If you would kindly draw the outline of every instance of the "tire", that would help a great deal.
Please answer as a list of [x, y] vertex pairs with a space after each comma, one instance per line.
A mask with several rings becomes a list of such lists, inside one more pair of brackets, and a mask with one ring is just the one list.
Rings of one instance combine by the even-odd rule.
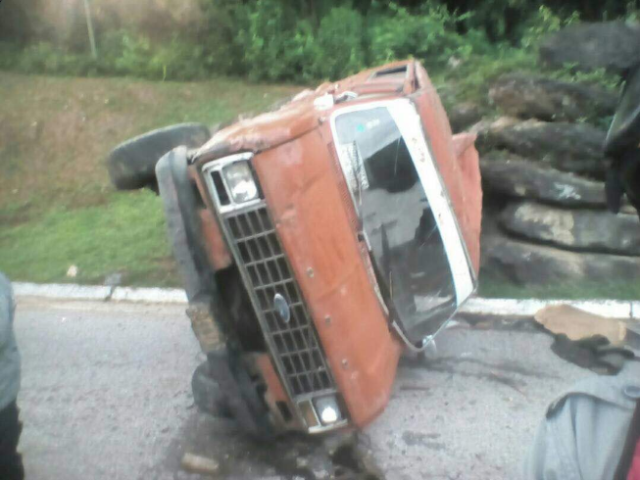
[[111, 181], [118, 190], [132, 190], [147, 187], [157, 190], [157, 185], [155, 174], [155, 167], [159, 159], [168, 152], [179, 146], [185, 146], [189, 148], [196, 148], [204, 144], [211, 136], [209, 128], [205, 125], [193, 123], [175, 125], [152, 131], [129, 140], [116, 147], [109, 155], [107, 161], [107, 167]]
[[228, 401], [218, 384], [211, 375], [208, 361], [205, 361], [196, 368], [192, 377], [192, 392], [196, 406], [202, 411], [215, 417], [224, 418], [232, 418], [232, 413], [228, 405]]

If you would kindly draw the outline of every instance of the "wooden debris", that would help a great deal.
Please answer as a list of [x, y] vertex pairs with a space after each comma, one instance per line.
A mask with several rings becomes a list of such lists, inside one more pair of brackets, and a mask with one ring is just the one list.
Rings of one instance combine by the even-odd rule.
[[557, 335], [562, 334], [566, 335], [571, 341], [576, 341], [596, 336], [601, 336], [607, 338], [612, 345], [619, 345], [625, 340], [627, 329], [623, 322], [618, 320], [589, 313], [569, 305], [556, 305], [546, 307], [538, 311], [534, 317], [537, 322], [541, 324], [544, 328]]
[[220, 469], [220, 465], [216, 460], [186, 452], [183, 457], [181, 464], [184, 469], [190, 472], [208, 475], [214, 475], [218, 473]]

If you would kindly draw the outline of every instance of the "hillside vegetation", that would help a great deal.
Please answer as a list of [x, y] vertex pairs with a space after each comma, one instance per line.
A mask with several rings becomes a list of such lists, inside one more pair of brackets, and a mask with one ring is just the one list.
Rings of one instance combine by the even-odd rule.
[[[82, 1], [65, 0], [65, 24], [55, 24], [47, 0], [3, 0], [0, 6], [0, 167], [0, 268], [16, 280], [44, 282], [61, 281], [102, 284], [110, 274], [120, 274], [124, 284], [176, 285], [180, 283], [164, 234], [164, 222], [159, 199], [151, 192], [116, 193], [109, 184], [103, 161], [110, 149], [120, 142], [154, 128], [189, 121], [212, 124], [232, 118], [240, 113], [256, 112], [301, 89], [291, 84], [313, 86], [325, 79], [338, 79], [365, 68], [398, 59], [417, 58], [426, 66], [449, 113], [465, 104], [487, 121], [503, 113], [488, 95], [489, 88], [503, 73], [518, 72], [526, 78], [536, 76], [582, 84], [597, 84], [612, 94], [620, 86], [620, 77], [602, 70], [577, 71], [576, 65], [562, 64], [548, 71], [538, 59], [538, 47], [546, 36], [576, 22], [617, 19], [638, 20], [640, 1], [574, 0], [559, 3], [548, 0], [325, 0], [190, 0], [190, 19], [174, 20], [181, 13], [162, 11], [177, 2], [141, 0], [128, 20], [110, 10], [109, 5], [126, 5], [108, 0], [91, 0], [97, 52], [95, 59], [90, 52]], [[634, 297], [636, 286], [604, 288], [601, 284], [550, 286], [536, 290], [519, 288], [485, 276], [481, 293], [493, 296]], [[605, 130], [611, 115], [577, 118], [577, 124], [590, 123]], [[70, 266], [78, 267], [78, 276], [66, 276]]]
[[486, 64], [519, 61], [520, 66], [534, 69], [535, 46], [541, 36], [571, 22], [609, 20], [616, 18], [637, 19], [639, 0], [569, 0], [562, 2], [547, 0], [331, 0], [320, 2], [316, 0], [193, 0], [185, 5], [188, 20], [178, 21], [174, 3], [141, 1], [131, 13], [137, 24], [123, 15], [123, 9], [102, 0], [94, 0], [93, 18], [98, 57], [91, 57], [82, 1], [66, 1], [64, 31], [42, 0], [5, 0], [0, 7], [0, 68], [26, 72], [73, 75], [127, 75], [144, 78], [190, 80], [208, 78], [212, 75], [238, 75], [256, 80], [305, 82], [340, 78], [366, 67], [409, 57], [419, 58], [431, 72], [456, 64], [461, 79], [480, 69], [486, 72]]
[[[102, 283], [108, 274], [121, 273], [125, 283], [179, 285], [165, 236], [164, 219], [160, 200], [150, 191], [116, 193], [110, 185], [104, 161], [109, 150], [122, 141], [151, 129], [178, 122], [195, 121], [211, 124], [231, 119], [240, 112], [257, 111], [296, 91], [296, 87], [252, 85], [237, 81], [219, 80], [197, 83], [163, 83], [117, 79], [73, 79], [0, 73], [0, 90], [3, 94], [0, 116], [0, 164], [3, 170], [0, 180], [0, 269], [16, 280], [41, 282], [68, 281], [87, 283]], [[65, 274], [72, 264], [78, 267], [78, 277], [70, 278]]]

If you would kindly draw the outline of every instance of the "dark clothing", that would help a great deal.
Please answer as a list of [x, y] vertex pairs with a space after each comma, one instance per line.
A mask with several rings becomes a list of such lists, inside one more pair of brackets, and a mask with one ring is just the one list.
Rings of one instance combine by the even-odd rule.
[[20, 357], [13, 329], [13, 325], [15, 308], [15, 303], [11, 285], [7, 278], [0, 272], [0, 410], [2, 410], [10, 404], [15, 401], [18, 395], [20, 384]]
[[24, 480], [24, 472], [21, 455], [17, 452], [17, 448], [22, 428], [19, 418], [19, 410], [15, 401], [0, 411], [0, 479], [5, 480]]

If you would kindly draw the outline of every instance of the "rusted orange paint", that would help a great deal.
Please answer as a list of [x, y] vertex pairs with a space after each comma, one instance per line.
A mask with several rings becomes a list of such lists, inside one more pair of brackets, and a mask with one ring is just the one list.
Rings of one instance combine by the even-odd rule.
[[[385, 310], [374, 290], [375, 279], [367, 252], [357, 238], [357, 218], [337, 159], [327, 119], [339, 105], [322, 110], [314, 106], [314, 101], [322, 95], [331, 94], [336, 98], [348, 90], [376, 96], [351, 100], [349, 105], [403, 97], [411, 99], [420, 114], [428, 142], [447, 189], [474, 267], [478, 272], [480, 256], [479, 240], [482, 196], [477, 152], [472, 135], [452, 135], [447, 117], [436, 91], [423, 67], [416, 62], [406, 60], [363, 72], [338, 82], [323, 84], [314, 91], [303, 92], [279, 110], [244, 121], [218, 132], [202, 149], [196, 168], [225, 151], [224, 155], [242, 151], [254, 152], [253, 164], [282, 243], [306, 301], [337, 385], [348, 409], [352, 425], [362, 427], [372, 421], [385, 407], [389, 399], [403, 345], [391, 330]], [[275, 398], [287, 398], [271, 360], [262, 358], [259, 362], [271, 396]], [[376, 71], [392, 69], [404, 65], [408, 67], [406, 75], [372, 77]], [[198, 178], [199, 187], [204, 194], [202, 179]]]
[[416, 73], [423, 88], [410, 96], [417, 106], [434, 157], [447, 189], [476, 273], [479, 271], [480, 257], [480, 228], [482, 201], [478, 155], [473, 145], [468, 143], [471, 138], [459, 137], [455, 143], [459, 144], [457, 153], [448, 118], [439, 97], [424, 68], [420, 66]]
[[459, 224], [465, 240], [474, 269], [479, 275], [480, 261], [480, 244], [479, 240], [481, 232], [482, 198], [481, 178], [478, 152], [475, 147], [476, 135], [468, 134], [458, 134], [453, 137], [454, 149], [462, 185], [462, 206], [457, 214]]
[[[412, 91], [414, 80], [414, 61], [399, 61], [374, 69], [366, 70], [346, 79], [332, 83], [324, 83], [315, 89], [302, 92], [293, 100], [275, 111], [262, 114], [250, 119], [242, 120], [217, 132], [199, 151], [198, 156], [222, 144], [227, 144], [229, 152], [250, 151], [257, 152], [278, 146], [301, 136], [318, 126], [327, 113], [317, 110], [313, 105], [314, 100], [324, 94], [338, 95], [348, 91], [356, 91], [361, 94], [389, 94]], [[406, 78], [378, 79], [370, 79], [374, 73], [382, 69], [391, 69], [409, 64], [409, 73]]]
[[254, 356], [254, 362], [267, 386], [268, 384], [268, 389], [265, 395], [265, 400], [269, 406], [271, 411], [277, 413], [285, 428], [299, 428], [303, 427], [298, 422], [295, 415], [293, 415], [292, 425], [288, 425], [284, 418], [282, 418], [277, 407], [277, 402], [284, 402], [288, 407], [292, 413], [295, 412], [295, 408], [292, 404], [282, 384], [271, 359], [268, 354], [258, 354]]
[[194, 182], [200, 196], [206, 207], [198, 211], [200, 219], [201, 233], [205, 239], [205, 248], [207, 257], [211, 266], [215, 271], [229, 267], [233, 263], [233, 258], [224, 239], [220, 226], [216, 217], [213, 212], [215, 211], [214, 205], [203, 180], [196, 167], [194, 167], [189, 170], [190, 179]]
[[312, 131], [297, 140], [254, 156], [254, 164], [281, 239], [310, 310], [335, 378], [349, 411], [352, 422], [361, 427], [373, 420], [387, 404], [402, 347], [389, 329], [388, 321], [373, 288], [361, 255], [360, 247], [338, 187], [336, 172], [328, 160], [329, 154], [327, 145], [318, 131]]

